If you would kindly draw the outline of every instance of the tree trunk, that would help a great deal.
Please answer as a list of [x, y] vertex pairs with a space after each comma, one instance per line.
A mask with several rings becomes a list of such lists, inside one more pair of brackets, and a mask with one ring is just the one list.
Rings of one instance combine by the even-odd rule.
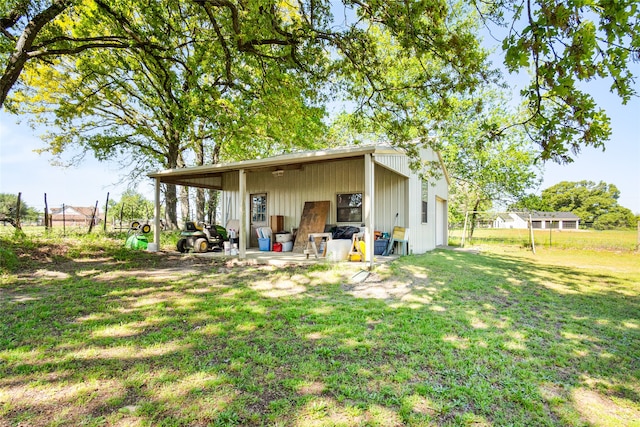
[[14, 227], [19, 230], [23, 230], [21, 228], [21, 217], [20, 219], [21, 213], [21, 192], [19, 192], [17, 197], [16, 212], [15, 224]]
[[166, 214], [169, 229], [178, 229], [177, 214], [177, 189], [175, 184], [165, 184], [166, 188], [165, 192]]
[[[166, 189], [165, 193], [166, 215], [168, 223], [167, 225], [169, 229], [178, 229], [177, 206], [178, 201], [177, 192], [177, 188], [175, 184], [165, 184]], [[179, 165], [179, 158], [180, 154], [179, 149], [180, 145], [179, 142], [171, 142], [167, 148], [166, 158], [167, 162], [165, 166], [170, 169], [176, 169]]]
[[180, 201], [181, 215], [180, 220], [182, 224], [183, 224], [190, 219], [189, 198], [189, 188], [185, 186], [180, 186]]
[[[219, 221], [221, 226], [226, 227], [225, 218], [217, 218], [216, 216], [220, 198], [220, 191], [212, 189], [208, 191], [207, 215], [211, 224], [215, 224]], [[212, 152], [211, 161], [212, 164], [219, 164], [220, 149], [220, 145], [221, 144], [217, 143], [214, 148]]]
[[477, 199], [474, 206], [471, 218], [471, 224], [469, 236], [469, 240], [472, 240], [478, 214], [477, 213], [478, 210], [480, 205], [480, 199]]
[[[218, 218], [216, 218], [216, 214], [220, 196], [220, 192], [218, 190], [210, 189], [208, 192], [207, 215], [208, 220], [210, 224], [214, 224], [218, 223]], [[226, 226], [227, 224], [221, 223], [222, 226]]]

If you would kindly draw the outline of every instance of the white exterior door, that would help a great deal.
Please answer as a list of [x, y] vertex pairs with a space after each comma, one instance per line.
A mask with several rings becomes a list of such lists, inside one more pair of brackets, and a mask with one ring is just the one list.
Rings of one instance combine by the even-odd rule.
[[269, 226], [267, 212], [267, 193], [250, 194], [250, 234], [249, 247], [258, 247], [258, 243], [256, 229], [260, 227], [265, 227]]

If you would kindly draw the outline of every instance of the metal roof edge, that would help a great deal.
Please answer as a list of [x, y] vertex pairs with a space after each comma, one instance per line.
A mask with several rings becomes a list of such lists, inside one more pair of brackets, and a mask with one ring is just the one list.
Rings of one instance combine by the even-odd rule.
[[352, 146], [319, 150], [291, 153], [259, 159], [255, 159], [233, 162], [174, 169], [168, 169], [147, 174], [149, 178], [161, 178], [167, 176], [190, 174], [196, 175], [201, 174], [219, 173], [242, 169], [248, 169], [261, 168], [296, 163], [306, 163], [315, 161], [330, 160], [346, 157], [354, 157], [367, 154], [405, 154], [400, 149], [384, 145], [365, 145], [361, 146]]

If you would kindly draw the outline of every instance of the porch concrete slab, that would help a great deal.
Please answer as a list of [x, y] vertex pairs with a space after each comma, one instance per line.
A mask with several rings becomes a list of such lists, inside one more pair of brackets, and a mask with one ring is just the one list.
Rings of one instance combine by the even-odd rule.
[[[226, 255], [222, 252], [190, 253], [189, 255], [205, 258], [218, 259], [225, 259], [231, 261], [237, 260], [240, 263], [245, 263], [253, 265], [272, 265], [277, 266], [306, 265], [324, 263], [335, 264], [340, 262], [332, 261], [326, 258], [316, 258], [311, 255], [307, 258], [305, 254], [290, 252], [261, 251], [257, 249], [248, 249], [246, 252], [246, 260], [242, 261], [238, 256], [232, 256]], [[386, 264], [400, 257], [396, 254], [387, 256], [374, 256], [374, 264]], [[360, 265], [364, 268], [366, 264], [362, 262], [339, 261], [353, 265]]]

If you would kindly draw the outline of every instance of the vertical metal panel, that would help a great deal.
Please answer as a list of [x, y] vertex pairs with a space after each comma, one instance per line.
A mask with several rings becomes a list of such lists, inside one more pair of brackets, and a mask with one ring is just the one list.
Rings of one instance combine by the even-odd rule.
[[239, 236], [239, 259], [246, 259], [246, 249], [248, 245], [249, 239], [248, 233], [249, 229], [248, 218], [248, 213], [246, 199], [246, 172], [242, 169], [238, 171], [239, 187], [238, 193], [239, 207], [239, 217], [240, 221]]
[[[275, 176], [269, 171], [247, 172], [247, 194], [266, 192], [268, 200], [268, 215], [283, 215], [285, 229], [290, 230], [298, 227], [305, 201], [311, 201], [330, 200], [331, 206], [328, 223], [336, 223], [336, 211], [335, 206], [336, 194], [348, 192], [362, 192], [364, 183], [364, 164], [361, 158], [322, 163], [304, 165], [300, 170], [285, 170], [282, 176]], [[231, 202], [231, 219], [238, 219], [237, 173], [230, 173], [224, 175], [223, 184], [223, 212], [226, 212], [227, 204]]]
[[376, 229], [383, 232], [391, 233], [398, 213], [398, 221], [396, 225], [406, 227], [409, 225], [404, 222], [404, 218], [406, 209], [404, 188], [407, 178], [397, 174], [384, 167], [378, 166], [376, 169], [376, 178], [375, 189], [377, 198], [376, 203]]
[[402, 154], [375, 154], [375, 161], [379, 164], [399, 174], [409, 177], [411, 173], [407, 156]]

